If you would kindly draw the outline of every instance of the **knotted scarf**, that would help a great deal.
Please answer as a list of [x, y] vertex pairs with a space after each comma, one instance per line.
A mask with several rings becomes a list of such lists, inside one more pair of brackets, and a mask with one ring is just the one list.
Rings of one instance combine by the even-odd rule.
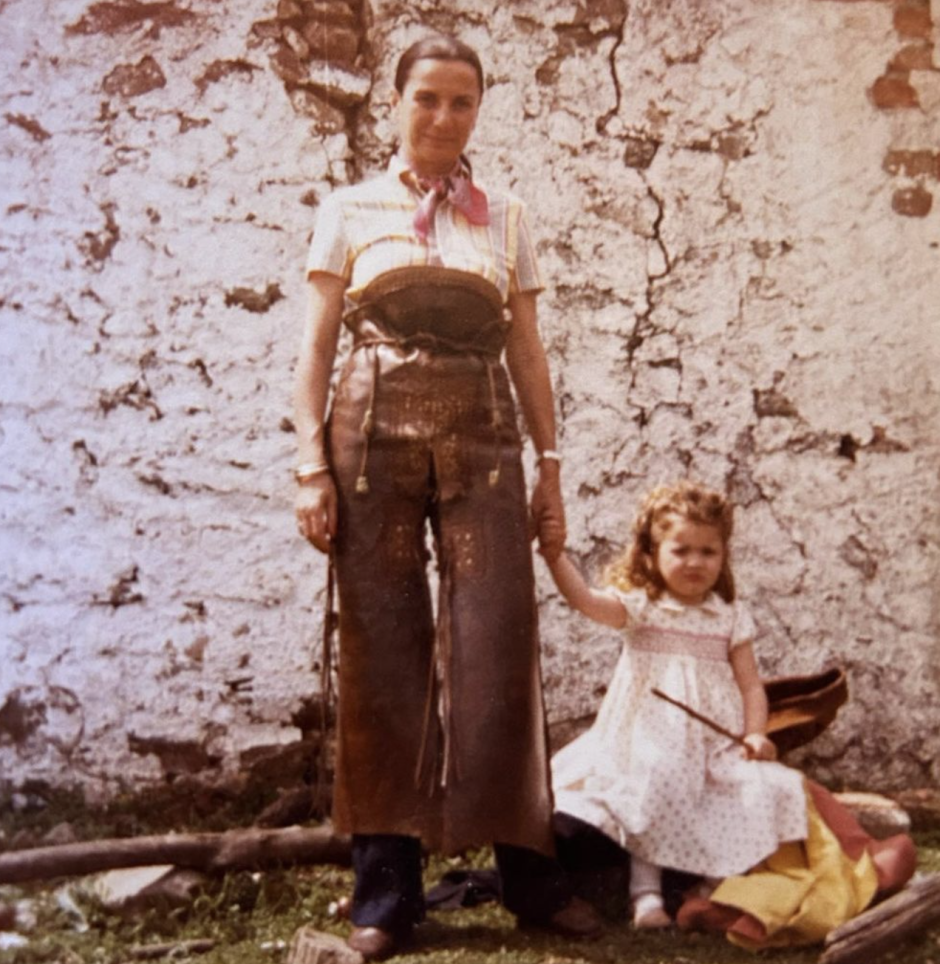
[[438, 205], [446, 199], [463, 214], [473, 225], [489, 225], [488, 201], [485, 193], [473, 184], [469, 166], [462, 158], [448, 175], [431, 178], [421, 178], [414, 174], [414, 182], [424, 194], [418, 206], [413, 223], [416, 233], [421, 240], [426, 242]]

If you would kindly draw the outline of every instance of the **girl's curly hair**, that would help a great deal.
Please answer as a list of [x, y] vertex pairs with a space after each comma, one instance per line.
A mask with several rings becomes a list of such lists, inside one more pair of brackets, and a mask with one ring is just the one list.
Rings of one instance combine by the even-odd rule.
[[643, 588], [651, 600], [659, 599], [666, 587], [656, 560], [659, 545], [672, 527], [676, 517], [692, 522], [714, 526], [718, 529], [725, 550], [719, 576], [713, 590], [729, 604], [735, 597], [734, 579], [731, 572], [729, 546], [733, 525], [733, 509], [729, 500], [722, 494], [691, 481], [683, 481], [673, 485], [656, 487], [647, 495], [638, 512], [633, 525], [633, 540], [629, 549], [605, 570], [605, 582], [620, 589]]

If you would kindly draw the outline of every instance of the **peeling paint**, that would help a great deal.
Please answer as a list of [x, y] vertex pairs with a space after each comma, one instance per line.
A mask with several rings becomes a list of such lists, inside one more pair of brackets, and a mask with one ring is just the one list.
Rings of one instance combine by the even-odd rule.
[[4, 116], [8, 123], [20, 128], [30, 135], [32, 139], [39, 143], [48, 140], [52, 135], [44, 128], [40, 122], [33, 118], [20, 113], [11, 113], [7, 112]]
[[155, 39], [159, 38], [161, 27], [181, 27], [194, 19], [194, 14], [172, 2], [140, 2], [136, 0], [123, 0], [123, 2], [101, 2], [92, 4], [80, 20], [66, 28], [68, 34], [92, 35], [97, 34], [115, 35], [145, 24], [149, 25], [148, 35]]
[[148, 55], [135, 64], [119, 64], [102, 79], [102, 89], [106, 94], [128, 98], [134, 98], [166, 86], [166, 76], [158, 63], [152, 56]]
[[261, 292], [245, 287], [237, 287], [226, 293], [225, 300], [226, 306], [239, 306], [252, 313], [264, 313], [285, 296], [277, 283], [271, 283]]

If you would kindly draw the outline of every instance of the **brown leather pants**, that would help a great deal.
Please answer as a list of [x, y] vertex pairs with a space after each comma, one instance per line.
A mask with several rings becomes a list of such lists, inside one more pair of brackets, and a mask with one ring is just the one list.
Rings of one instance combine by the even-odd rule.
[[[352, 353], [341, 375], [329, 423], [329, 453], [339, 493], [339, 526], [335, 547], [340, 616], [338, 747], [333, 819], [338, 830], [360, 834], [392, 833], [420, 837], [426, 846], [449, 853], [495, 841], [552, 853], [550, 785], [540, 673], [532, 559], [518, 431], [507, 375], [495, 357], [382, 344], [363, 344]], [[436, 561], [438, 596], [436, 620], [429, 578], [430, 540]]]

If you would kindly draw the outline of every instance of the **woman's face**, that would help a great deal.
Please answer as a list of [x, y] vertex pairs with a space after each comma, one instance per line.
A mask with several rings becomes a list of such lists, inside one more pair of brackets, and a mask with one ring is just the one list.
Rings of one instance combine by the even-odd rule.
[[413, 63], [402, 93], [394, 92], [392, 100], [398, 111], [402, 151], [406, 162], [420, 176], [444, 175], [450, 172], [468, 142], [478, 114], [481, 96], [477, 74], [471, 65], [461, 61], [424, 58]]

